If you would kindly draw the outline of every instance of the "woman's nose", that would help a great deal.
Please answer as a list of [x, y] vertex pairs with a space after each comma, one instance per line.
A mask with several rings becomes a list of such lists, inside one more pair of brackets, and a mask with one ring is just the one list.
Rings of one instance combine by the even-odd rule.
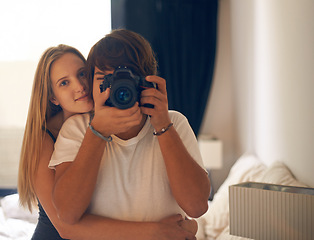
[[89, 87], [88, 82], [86, 78], [82, 78], [84, 79], [79, 79], [79, 81], [81, 85], [83, 87], [83, 91], [84, 89], [85, 91], [89, 89]]
[[86, 86], [79, 80], [76, 81], [75, 90], [77, 92], [81, 92], [85, 90], [86, 88]]

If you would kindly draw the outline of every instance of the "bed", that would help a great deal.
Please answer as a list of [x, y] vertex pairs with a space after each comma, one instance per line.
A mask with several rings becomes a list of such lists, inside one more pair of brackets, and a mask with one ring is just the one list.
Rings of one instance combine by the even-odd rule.
[[[229, 235], [229, 204], [228, 187], [231, 185], [248, 181], [253, 181], [286, 185], [306, 187], [306, 185], [296, 180], [286, 165], [281, 162], [274, 162], [271, 166], [267, 167], [256, 157], [254, 155], [246, 154], [239, 158], [231, 169], [227, 178], [218, 190], [212, 201], [209, 201], [209, 209], [203, 216], [197, 219], [198, 225], [197, 240], [227, 239], [238, 240], [246, 238]], [[7, 240], [12, 239], [19, 240], [30, 239], [36, 225], [38, 215], [36, 212], [30, 213], [19, 205], [18, 198], [18, 194], [11, 194], [0, 199], [0, 240]]]

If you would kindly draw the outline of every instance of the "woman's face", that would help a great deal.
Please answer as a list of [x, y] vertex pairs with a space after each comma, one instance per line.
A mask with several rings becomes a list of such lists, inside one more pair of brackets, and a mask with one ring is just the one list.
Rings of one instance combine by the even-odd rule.
[[50, 101], [56, 105], [60, 105], [63, 110], [65, 119], [77, 113], [82, 113], [89, 112], [93, 107], [93, 102], [90, 97], [86, 88], [87, 84], [87, 80], [85, 74], [84, 68], [85, 66], [83, 61], [76, 54], [70, 53], [66, 53], [51, 65], [50, 77], [52, 82], [52, 88], [54, 96]]

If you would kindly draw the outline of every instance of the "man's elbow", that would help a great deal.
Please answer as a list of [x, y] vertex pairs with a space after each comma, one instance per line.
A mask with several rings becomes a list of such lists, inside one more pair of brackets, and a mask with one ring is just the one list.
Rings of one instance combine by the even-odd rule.
[[204, 201], [200, 202], [189, 207], [186, 211], [186, 212], [189, 216], [193, 218], [197, 218], [201, 216], [207, 212], [208, 208], [208, 202], [206, 202]]
[[67, 227], [61, 226], [60, 225], [57, 229], [57, 230], [59, 234], [62, 239], [71, 239], [72, 236], [71, 235]]
[[75, 228], [72, 227], [72, 225], [70, 225], [60, 220], [58, 221], [53, 223], [58, 233], [62, 239], [73, 239], [75, 235], [74, 234]]
[[190, 217], [197, 218], [201, 216], [207, 212], [208, 208], [208, 201], [210, 193], [211, 188], [210, 183], [208, 177], [206, 183], [206, 184], [203, 189], [203, 191], [198, 195], [199, 196], [192, 199], [187, 209], [188, 211], [186, 212]]
[[53, 203], [57, 213], [57, 215], [60, 220], [61, 221], [66, 224], [73, 225], [79, 222], [79, 221], [82, 216], [83, 215], [78, 212], [80, 211], [77, 211], [61, 201], [57, 201], [59, 200], [54, 196], [53, 197]]
[[61, 221], [65, 223], [65, 224], [72, 225], [76, 224], [80, 221], [81, 215], [74, 213], [68, 212], [70, 211], [62, 212], [57, 211], [58, 213], [58, 217], [60, 220]]

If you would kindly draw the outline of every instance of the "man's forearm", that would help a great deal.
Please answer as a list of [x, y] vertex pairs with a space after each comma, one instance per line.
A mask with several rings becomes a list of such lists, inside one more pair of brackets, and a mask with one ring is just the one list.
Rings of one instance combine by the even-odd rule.
[[84, 139], [77, 155], [74, 161], [70, 163], [64, 163], [56, 167], [56, 173], [55, 184], [53, 194], [53, 200], [59, 216], [65, 222], [72, 224], [79, 220], [89, 205], [95, 186], [97, 179], [100, 164], [106, 142], [93, 134], [90, 129], [87, 129]]

